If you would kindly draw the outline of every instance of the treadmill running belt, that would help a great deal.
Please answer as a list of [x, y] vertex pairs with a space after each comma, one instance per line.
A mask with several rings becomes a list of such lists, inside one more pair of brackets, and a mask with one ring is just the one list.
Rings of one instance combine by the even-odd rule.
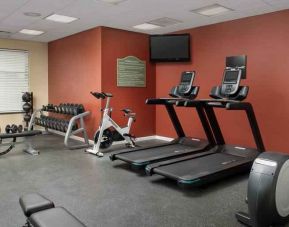
[[158, 159], [162, 157], [165, 158], [170, 156], [170, 154], [173, 156], [184, 153], [185, 154], [190, 151], [199, 150], [202, 148], [198, 147], [195, 148], [191, 146], [188, 146], [180, 144], [174, 144], [170, 145], [159, 147], [149, 149], [145, 150], [136, 151], [117, 155], [116, 156], [118, 159], [123, 160], [130, 162], [145, 162], [152, 161], [158, 158]]
[[195, 159], [191, 159], [184, 161], [165, 166], [162, 166], [154, 169], [154, 172], [164, 176], [178, 180], [189, 181], [195, 180], [204, 176], [208, 176], [208, 175], [216, 173], [228, 168], [235, 167], [233, 166], [238, 165], [243, 162], [248, 164], [248, 159], [242, 157], [229, 154], [221, 153], [214, 154]]

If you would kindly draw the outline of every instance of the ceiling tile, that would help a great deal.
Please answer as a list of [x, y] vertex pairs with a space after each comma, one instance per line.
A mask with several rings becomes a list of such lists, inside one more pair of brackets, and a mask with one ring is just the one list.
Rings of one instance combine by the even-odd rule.
[[[162, 34], [190, 28], [256, 15], [262, 14], [289, 8], [289, 0], [190, 0], [128, 0], [116, 5], [106, 3], [99, 0], [0, 0], [0, 29], [10, 31], [14, 34], [10, 36], [16, 39], [35, 40], [45, 42], [51, 41], [95, 27], [100, 26], [105, 26], [139, 32], [145, 32], [149, 34]], [[149, 31], [141, 31], [133, 28], [133, 26], [139, 24], [154, 20], [163, 17], [167, 17], [182, 21], [181, 23]], [[217, 3], [235, 10], [221, 15], [211, 17], [207, 17], [189, 12], [195, 9]], [[44, 20], [45, 17], [54, 13], [76, 17], [80, 19], [69, 24], [63, 24]], [[45, 34], [33, 37], [16, 33], [24, 28], [40, 30], [44, 30]], [[41, 17], [36, 18], [24, 16], [23, 12], [37, 12], [42, 14]]]

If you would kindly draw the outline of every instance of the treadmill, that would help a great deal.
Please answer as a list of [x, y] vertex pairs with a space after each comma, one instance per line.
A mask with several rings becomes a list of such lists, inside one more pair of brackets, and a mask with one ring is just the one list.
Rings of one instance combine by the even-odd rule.
[[[243, 62], [244, 64], [240, 66], [239, 64], [233, 67], [230, 65], [225, 68], [222, 85], [213, 88], [210, 95], [214, 99], [204, 100], [200, 100], [207, 117], [209, 121], [217, 144], [212, 148], [204, 152], [179, 158], [156, 163], [146, 166], [146, 171], [147, 175], [157, 174], [176, 181], [181, 186], [199, 186], [228, 176], [247, 171], [249, 172], [256, 157], [265, 150], [261, 135], [253, 109], [252, 105], [248, 102], [242, 102], [247, 96], [249, 90], [248, 86], [240, 86], [240, 80], [245, 78], [246, 68], [245, 64], [246, 60], [246, 56], [239, 56], [235, 57], [228, 57], [233, 59], [227, 59], [227, 64], [232, 61], [238, 63]], [[234, 110], [245, 111], [249, 122], [256, 146], [256, 148], [247, 148], [240, 146], [227, 145], [225, 141], [215, 114], [214, 108], [218, 108], [225, 109], [230, 111]], [[193, 100], [185, 101], [185, 106], [190, 107], [195, 105]]]
[[176, 132], [179, 137], [172, 141], [161, 145], [139, 148], [135, 148], [123, 150], [110, 156], [111, 161], [120, 160], [130, 164], [135, 169], [143, 168], [147, 165], [151, 163], [163, 161], [172, 158], [180, 157], [202, 151], [215, 145], [214, 137], [204, 111], [200, 104], [202, 103], [195, 102], [194, 107], [195, 107], [204, 129], [208, 140], [199, 139], [186, 137], [174, 107], [178, 101], [179, 106], [183, 106], [187, 100], [191, 100], [195, 99], [198, 93], [199, 87], [192, 85], [195, 77], [195, 71], [191, 71], [189, 72], [183, 72], [181, 76], [180, 84], [172, 89], [170, 93], [171, 98], [159, 98], [147, 99], [146, 104], [153, 105], [160, 105], [165, 107]]

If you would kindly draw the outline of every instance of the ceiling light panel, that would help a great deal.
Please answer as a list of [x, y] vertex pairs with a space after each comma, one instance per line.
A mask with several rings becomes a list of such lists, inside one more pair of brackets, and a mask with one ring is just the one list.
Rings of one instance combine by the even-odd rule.
[[20, 33], [30, 35], [31, 35], [35, 36], [40, 35], [44, 33], [44, 31], [34, 30], [27, 29], [23, 29], [18, 32]]
[[214, 16], [226, 13], [227, 12], [232, 11], [232, 9], [228, 8], [218, 4], [216, 4], [208, 6], [193, 10], [191, 10], [191, 12], [206, 16]]
[[76, 20], [78, 20], [78, 18], [66, 16], [64, 15], [53, 14], [49, 16], [44, 19], [48, 20], [61, 23], [70, 23]]
[[134, 28], [142, 30], [151, 30], [155, 29], [160, 28], [160, 26], [148, 23], [142, 23], [144, 24], [140, 24], [132, 27]]

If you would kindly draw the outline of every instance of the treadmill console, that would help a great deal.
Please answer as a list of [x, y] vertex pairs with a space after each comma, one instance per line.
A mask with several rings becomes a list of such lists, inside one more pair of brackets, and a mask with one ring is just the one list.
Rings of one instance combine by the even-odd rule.
[[196, 98], [198, 94], [199, 88], [198, 86], [193, 86], [193, 82], [195, 77], [195, 71], [184, 71], [186, 72], [182, 72], [181, 77], [180, 83], [172, 88], [169, 94], [170, 96], [175, 98], [192, 99]]
[[187, 95], [191, 92], [192, 86], [194, 79], [195, 73], [192, 71], [187, 71], [182, 73], [181, 78], [180, 84], [177, 87], [177, 91], [179, 95], [184, 96], [182, 95]]
[[236, 93], [238, 90], [240, 83], [242, 72], [242, 70], [241, 69], [229, 68], [229, 69], [227, 68], [224, 73], [224, 75], [221, 87], [221, 94], [224, 96], [228, 96], [236, 94]]
[[240, 80], [245, 79], [246, 71], [246, 61], [247, 57], [244, 55], [240, 55], [242, 56], [237, 56], [227, 57], [226, 60], [226, 66], [223, 77], [222, 84], [218, 86], [213, 87], [210, 93], [210, 97], [214, 98], [215, 99], [222, 99], [240, 101], [244, 100], [247, 96], [249, 91], [249, 87], [247, 86], [240, 86]]

